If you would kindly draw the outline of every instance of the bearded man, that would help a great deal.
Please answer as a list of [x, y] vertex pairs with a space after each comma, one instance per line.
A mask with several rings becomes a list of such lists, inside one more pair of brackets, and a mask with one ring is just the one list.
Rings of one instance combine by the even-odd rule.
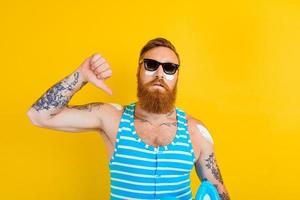
[[102, 137], [107, 147], [109, 158], [108, 163], [110, 171], [110, 187], [111, 191], [110, 199], [179, 199], [183, 200], [192, 199], [192, 194], [190, 184], [190, 173], [195, 165], [198, 177], [201, 181], [208, 180], [215, 186], [222, 200], [230, 199], [226, 189], [215, 157], [213, 140], [208, 130], [202, 122], [194, 118], [175, 106], [177, 83], [180, 66], [179, 55], [171, 42], [163, 38], [156, 38], [147, 42], [140, 52], [137, 74], [138, 88], [137, 93], [138, 101], [127, 105], [121, 105], [113, 103], [95, 102], [83, 105], [67, 105], [72, 96], [89, 82], [112, 96], [112, 90], [105, 84], [105, 80], [112, 76], [112, 70], [107, 61], [100, 54], [95, 54], [89, 57], [72, 73], [49, 89], [32, 105], [27, 114], [32, 123], [39, 127], [70, 132], [97, 131]]

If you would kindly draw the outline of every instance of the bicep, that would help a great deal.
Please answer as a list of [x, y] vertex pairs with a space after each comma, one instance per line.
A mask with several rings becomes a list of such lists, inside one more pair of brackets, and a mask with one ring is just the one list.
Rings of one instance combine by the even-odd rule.
[[62, 111], [46, 120], [45, 119], [42, 123], [42, 127], [57, 130], [70, 132], [74, 132], [89, 131], [94, 130], [101, 129], [102, 125], [102, 121], [100, 116], [99, 114], [101, 111], [102, 103], [89, 103], [89, 104], [70, 106], [65, 107]]

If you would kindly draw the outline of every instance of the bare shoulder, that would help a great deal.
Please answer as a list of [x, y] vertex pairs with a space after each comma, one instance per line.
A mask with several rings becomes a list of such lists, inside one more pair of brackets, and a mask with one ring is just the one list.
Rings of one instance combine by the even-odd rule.
[[196, 128], [197, 130], [197, 125], [200, 125], [205, 127], [204, 123], [200, 120], [195, 118], [188, 114], [186, 114], [186, 117], [188, 124], [189, 131], [190, 130], [193, 132], [195, 132]]
[[117, 131], [120, 120], [122, 116], [124, 110], [124, 106], [116, 103], [102, 103], [100, 107], [97, 112], [98, 117], [101, 119], [103, 127], [102, 126], [104, 132], [110, 135], [114, 134]]
[[186, 116], [189, 132], [192, 138], [193, 137], [199, 137], [199, 128], [202, 127], [206, 128], [206, 125], [200, 120], [195, 118], [188, 114], [186, 114]]
[[188, 127], [189, 132], [191, 139], [191, 140], [195, 154], [196, 158], [196, 160], [199, 156], [201, 151], [204, 151], [210, 149], [210, 150], [213, 149], [213, 140], [212, 136], [210, 132], [204, 123], [204, 122], [191, 116], [187, 114], [186, 116]]

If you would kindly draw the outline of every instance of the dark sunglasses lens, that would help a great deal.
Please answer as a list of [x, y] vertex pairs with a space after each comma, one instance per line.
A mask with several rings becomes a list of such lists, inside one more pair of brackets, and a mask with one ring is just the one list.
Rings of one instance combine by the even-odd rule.
[[178, 67], [176, 64], [169, 63], [165, 63], [163, 69], [164, 67], [164, 72], [167, 74], [171, 75], [175, 73]]
[[154, 60], [146, 60], [145, 58], [144, 63], [144, 65], [146, 69], [146, 70], [150, 71], [154, 71], [157, 70], [157, 69], [159, 65], [159, 63]]

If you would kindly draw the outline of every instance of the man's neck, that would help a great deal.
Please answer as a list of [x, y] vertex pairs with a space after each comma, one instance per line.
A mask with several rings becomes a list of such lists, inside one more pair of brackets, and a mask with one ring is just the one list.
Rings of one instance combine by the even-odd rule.
[[137, 102], [136, 105], [135, 112], [135, 116], [136, 118], [140, 118], [146, 120], [150, 122], [157, 123], [161, 122], [167, 119], [174, 118], [176, 118], [175, 106], [169, 113], [163, 114], [152, 113], [145, 110], [140, 106], [139, 102]]

